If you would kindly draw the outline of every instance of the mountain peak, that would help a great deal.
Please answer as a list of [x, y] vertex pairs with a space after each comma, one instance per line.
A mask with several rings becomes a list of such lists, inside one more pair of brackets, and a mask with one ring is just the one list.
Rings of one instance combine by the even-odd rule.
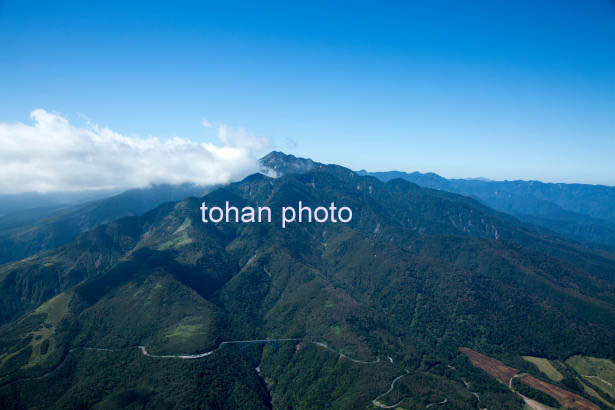
[[292, 154], [288, 154], [278, 151], [272, 151], [261, 159], [259, 161], [264, 171], [273, 171], [278, 176], [290, 173], [305, 173], [310, 171], [317, 166], [322, 164], [315, 162], [312, 159], [296, 157]]

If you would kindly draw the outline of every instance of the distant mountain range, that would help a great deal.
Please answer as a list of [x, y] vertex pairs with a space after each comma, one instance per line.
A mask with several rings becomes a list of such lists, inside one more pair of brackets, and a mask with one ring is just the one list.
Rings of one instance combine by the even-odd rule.
[[163, 184], [145, 188], [133, 189], [100, 199], [74, 204], [58, 204], [41, 207], [33, 207], [37, 202], [29, 202], [30, 195], [22, 196], [16, 201], [24, 207], [14, 210], [0, 217], [0, 264], [24, 258], [41, 251], [55, 248], [73, 240], [82, 232], [124, 216], [141, 215], [165, 202], [181, 200], [189, 196], [201, 196], [212, 187], [203, 187], [190, 184], [173, 185]]
[[2, 194], [0, 194], [0, 218], [12, 212], [20, 211], [28, 209], [57, 209], [100, 199], [119, 193], [118, 191], [106, 190], [99, 190], [95, 191], [64, 192], [40, 193]]
[[[344, 168], [273, 153], [261, 160], [267, 174], [276, 171], [276, 179], [258, 173], [200, 196], [162, 204], [140, 216], [127, 216], [85, 231], [64, 245], [0, 267], [0, 407], [4, 409], [40, 408], [59, 409], [163, 408], [262, 409], [364, 409], [383, 408], [524, 409], [519, 393], [550, 405], [558, 399], [535, 388], [545, 379], [557, 397], [582, 397], [578, 409], [595, 409], [615, 403], [606, 383], [613, 383], [611, 374], [602, 370], [599, 376], [580, 364], [598, 362], [603, 370], [615, 365], [615, 255], [607, 250], [586, 247], [489, 207], [473, 198], [417, 185], [399, 177], [385, 181]], [[274, 212], [300, 201], [312, 207], [334, 203], [352, 208], [354, 216], [350, 223], [293, 223], [283, 230], [278, 223], [201, 223], [200, 203], [223, 206], [226, 200], [237, 206], [269, 206]], [[529, 374], [534, 387], [512, 383], [513, 370]], [[511, 377], [509, 385], [497, 382], [498, 366]]]
[[[448, 179], [434, 173], [404, 172], [397, 171], [379, 172], [369, 172], [361, 169], [357, 174], [373, 176], [385, 182], [398, 178], [413, 182], [420, 186], [459, 194], [471, 197], [494, 209], [511, 215], [526, 223], [544, 228], [576, 242], [615, 249], [615, 187], [599, 185], [554, 183], [545, 183], [538, 181], [494, 181], [484, 178]], [[306, 172], [322, 164], [274, 151], [262, 159], [261, 163], [267, 168], [283, 174], [290, 172]]]
[[538, 181], [494, 181], [482, 179], [447, 179], [433, 173], [422, 173], [416, 172], [408, 173], [396, 171], [384, 172], [370, 172], [360, 170], [359, 175], [372, 175], [385, 182], [397, 178], [405, 179], [424, 187], [456, 193], [474, 198], [492, 208], [512, 215], [525, 222], [546, 228], [567, 238], [578, 242], [606, 246], [612, 249], [615, 248], [615, 187], [582, 184], [546, 183]]

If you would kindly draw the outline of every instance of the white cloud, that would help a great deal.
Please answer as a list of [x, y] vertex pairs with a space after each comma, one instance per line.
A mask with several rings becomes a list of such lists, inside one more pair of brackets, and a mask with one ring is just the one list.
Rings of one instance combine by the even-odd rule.
[[235, 129], [224, 124], [213, 124], [203, 119], [204, 126], [216, 129], [220, 144], [195, 141], [178, 137], [165, 140], [154, 137], [135, 137], [122, 135], [107, 128], [89, 124], [84, 128], [77, 127], [61, 116], [38, 108], [31, 113], [33, 125], [18, 123], [0, 123], [0, 193], [71, 191], [141, 187], [157, 183], [176, 183], [191, 182], [203, 185], [225, 183], [239, 179], [259, 169], [256, 155], [268, 145], [267, 139], [255, 137], [243, 129]]
[[265, 138], [259, 138], [254, 136], [243, 128], [236, 129], [224, 124], [213, 123], [205, 119], [201, 122], [203, 126], [209, 128], [213, 128], [217, 130], [218, 136], [222, 143], [233, 146], [242, 146], [248, 149], [259, 149], [268, 144], [268, 140]]

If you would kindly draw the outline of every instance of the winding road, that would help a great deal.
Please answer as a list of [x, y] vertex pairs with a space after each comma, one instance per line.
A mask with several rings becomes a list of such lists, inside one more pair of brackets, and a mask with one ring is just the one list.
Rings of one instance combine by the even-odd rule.
[[[131, 349], [138, 349], [145, 356], [157, 359], [170, 359], [193, 360], [199, 359], [210, 356], [226, 345], [243, 344], [277, 343], [284, 342], [298, 342], [311, 343], [321, 348], [329, 350], [337, 354], [339, 358], [360, 364], [375, 364], [380, 362], [379, 355], [374, 361], [365, 361], [352, 358], [332, 348], [325, 343], [301, 338], [277, 338], [273, 339], [261, 339], [239, 340], [223, 341], [214, 349], [203, 353], [195, 354], [157, 355], [149, 352], [145, 346], [141, 345], [122, 347], [124, 348], [80, 347], [71, 348], [60, 362], [51, 370], [40, 376], [17, 379], [1, 385], [0, 388], [20, 381], [41, 379], [49, 376], [61, 367], [71, 353], [78, 351], [117, 352]], [[372, 400], [372, 403], [379, 408], [390, 409], [397, 407], [402, 401], [390, 406], [379, 402], [379, 399], [393, 391], [396, 382], [410, 373], [405, 369], [405, 373], [395, 378], [392, 382], [389, 389]], [[446, 397], [443, 402], [430, 404], [426, 407], [437, 404], [443, 404], [447, 402]]]
[[210, 351], [199, 354], [189, 355], [184, 354], [176, 355], [155, 355], [151, 354], [147, 351], [145, 346], [137, 346], [143, 355], [154, 358], [170, 358], [185, 359], [189, 360], [194, 359], [198, 359], [209, 356], [214, 353], [220, 349], [225, 345], [238, 344], [249, 344], [272, 343], [284, 342], [293, 341], [305, 341], [307, 340], [296, 338], [284, 338], [282, 339], [263, 339], [247, 340], [225, 341], [220, 343], [217, 348]]
[[388, 394], [393, 390], [396, 382], [409, 374], [409, 371], [406, 369], [404, 374], [401, 375], [395, 378], [392, 382], [389, 389], [372, 400], [372, 403], [376, 406], [380, 408], [388, 409], [395, 408], [400, 404], [403, 399], [401, 400], [397, 403], [393, 405], [386, 405], [380, 402], [379, 401], [380, 398], [387, 395]]
[[439, 405], [443, 405], [447, 403], [448, 401], [449, 400], [445, 397], [441, 402], [429, 403], [431, 404], [426, 405], [426, 408], [429, 408], [433, 406]]
[[138, 349], [143, 355], [151, 358], [191, 360], [204, 358], [213, 354], [226, 345], [241, 344], [252, 344], [271, 343], [288, 342], [292, 341], [297, 342], [311, 343], [338, 354], [339, 358], [349, 360], [355, 363], [364, 364], [371, 364], [380, 362], [380, 357], [373, 361], [363, 361], [352, 358], [330, 347], [326, 343], [300, 338], [276, 338], [274, 339], [261, 339], [239, 340], [223, 341], [214, 349], [203, 353], [197, 354], [156, 355], [148, 352], [146, 347], [141, 345], [129, 346], [118, 348], [86, 347], [84, 346], [72, 348], [67, 352], [59, 363], [52, 369], [42, 375], [32, 377], [18, 378], [5, 383], [0, 383], [0, 388], [13, 384], [20, 381], [31, 380], [38, 380], [48, 377], [63, 365], [70, 354], [77, 351], [117, 352], [132, 349]]
[[373, 361], [363, 361], [352, 358], [330, 347], [325, 343], [299, 338], [279, 338], [275, 339], [260, 339], [242, 340], [222, 341], [215, 349], [199, 354], [185, 354], [163, 355], [157, 355], [149, 353], [146, 347], [141, 345], [112, 349], [108, 348], [86, 347], [78, 347], [70, 349], [69, 353], [81, 350], [112, 352], [136, 348], [140, 350], [143, 355], [152, 358], [166, 358], [190, 360], [203, 358], [212, 355], [226, 345], [241, 344], [255, 344], [274, 343], [294, 341], [299, 342], [311, 343], [338, 354], [341, 359], [346, 359], [358, 364], [371, 364], [380, 362], [380, 357]]

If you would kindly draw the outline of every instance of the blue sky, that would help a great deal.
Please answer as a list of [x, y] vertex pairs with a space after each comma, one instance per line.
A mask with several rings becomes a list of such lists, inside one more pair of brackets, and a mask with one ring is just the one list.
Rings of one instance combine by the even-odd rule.
[[608, 0], [546, 1], [324, 2], [182, 2], [130, 2], [0, 1], [0, 123], [30, 122], [29, 113], [38, 107], [61, 115], [77, 125], [85, 124], [85, 118], [123, 134], [166, 138], [178, 136], [198, 141], [212, 137], [212, 130], [202, 127], [202, 119], [246, 129], [256, 136], [270, 138], [272, 148], [355, 169], [436, 172], [447, 177], [478, 177], [615, 184], [615, 2]]

